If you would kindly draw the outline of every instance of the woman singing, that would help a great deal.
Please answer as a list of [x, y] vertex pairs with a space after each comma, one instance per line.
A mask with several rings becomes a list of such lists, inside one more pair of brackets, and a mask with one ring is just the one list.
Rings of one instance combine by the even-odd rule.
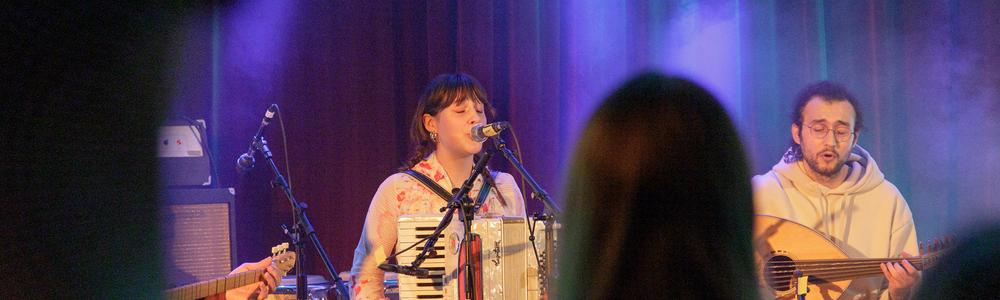
[[[474, 125], [487, 123], [487, 114], [494, 115], [493, 108], [480, 84], [472, 77], [461, 73], [440, 75], [431, 81], [420, 97], [411, 125], [411, 139], [414, 146], [413, 155], [401, 170], [412, 170], [425, 176], [448, 192], [460, 187], [471, 174], [477, 155], [483, 148], [482, 143], [474, 141], [471, 136], [471, 130]], [[384, 299], [383, 282], [384, 272], [376, 267], [396, 248], [398, 218], [402, 215], [417, 214], [426, 215], [431, 214], [444, 215], [440, 210], [448, 202], [410, 174], [396, 173], [385, 179], [376, 192], [369, 207], [360, 241], [356, 249], [351, 273], [354, 299]], [[484, 183], [491, 181], [495, 183], [486, 196], [485, 201], [477, 213], [477, 218], [483, 216], [525, 216], [524, 200], [511, 174], [487, 171], [478, 176], [469, 194], [469, 198], [476, 199]], [[456, 220], [449, 226], [449, 230], [462, 229]]]

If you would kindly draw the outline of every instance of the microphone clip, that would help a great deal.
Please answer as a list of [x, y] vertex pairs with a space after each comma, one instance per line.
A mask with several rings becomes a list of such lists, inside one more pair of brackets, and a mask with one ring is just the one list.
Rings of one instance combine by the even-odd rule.
[[400, 265], [384, 263], [379, 265], [378, 264], [378, 268], [384, 271], [389, 272], [394, 272], [400, 274], [419, 277], [425, 277], [429, 275], [429, 270], [427, 269], [411, 266]]
[[261, 150], [266, 147], [266, 142], [263, 137], [264, 131], [279, 110], [277, 104], [271, 104], [265, 113], [264, 117], [263, 117], [256, 133], [251, 141], [248, 151], [240, 155], [237, 160], [237, 168], [242, 171], [246, 172], [253, 168], [255, 163], [254, 157], [257, 151]]

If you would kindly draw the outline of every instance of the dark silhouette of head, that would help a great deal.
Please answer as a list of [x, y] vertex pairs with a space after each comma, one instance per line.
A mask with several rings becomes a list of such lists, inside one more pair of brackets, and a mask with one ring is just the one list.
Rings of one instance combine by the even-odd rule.
[[596, 109], [575, 149], [565, 191], [564, 231], [560, 236], [560, 274], [557, 292], [560, 298], [647, 298], [651, 295], [662, 295], [667, 298], [716, 298], [727, 299], [754, 298], [758, 296], [753, 273], [751, 234], [752, 210], [752, 195], [746, 158], [739, 137], [724, 109], [710, 93], [696, 84], [687, 80], [648, 73], [633, 78], [619, 88]]

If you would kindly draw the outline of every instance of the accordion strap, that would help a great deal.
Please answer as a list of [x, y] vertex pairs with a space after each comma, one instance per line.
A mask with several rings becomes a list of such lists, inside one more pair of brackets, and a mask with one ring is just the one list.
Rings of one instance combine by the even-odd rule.
[[429, 188], [439, 196], [446, 201], [451, 201], [452, 194], [446, 190], [438, 184], [425, 175], [411, 169], [403, 170], [403, 173], [407, 174], [421, 182], [424, 185]]
[[[453, 197], [452, 193], [448, 192], [441, 186], [425, 175], [411, 169], [407, 169], [402, 172], [416, 179], [429, 188], [447, 202], [451, 201]], [[491, 188], [492, 188], [488, 181], [484, 181], [476, 202], [478, 203], [482, 203], [488, 195]]]

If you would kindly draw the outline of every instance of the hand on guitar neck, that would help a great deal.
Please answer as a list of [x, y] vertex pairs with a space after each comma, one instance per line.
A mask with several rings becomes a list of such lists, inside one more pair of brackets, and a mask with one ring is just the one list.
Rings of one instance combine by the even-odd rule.
[[207, 297], [206, 300], [229, 300], [238, 299], [242, 300], [249, 299], [263, 299], [276, 288], [280, 280], [282, 272], [272, 263], [272, 257], [268, 257], [256, 263], [244, 263], [232, 271], [229, 275], [234, 275], [245, 271], [266, 270], [262, 275], [262, 281], [252, 284], [230, 290], [226, 292]]
[[910, 299], [911, 292], [913, 288], [920, 279], [920, 274], [916, 267], [911, 264], [907, 258], [913, 257], [904, 251], [901, 255], [903, 259], [898, 262], [887, 262], [881, 263], [880, 267], [883, 274], [886, 278], [889, 285], [888, 290], [890, 299]]
[[225, 277], [186, 285], [165, 290], [165, 298], [171, 300], [216, 299], [264, 299], [269, 293], [275, 289], [281, 277], [295, 265], [295, 253], [287, 250], [288, 244], [284, 243], [271, 248], [274, 256], [266, 258], [256, 263], [245, 263], [238, 267]]

